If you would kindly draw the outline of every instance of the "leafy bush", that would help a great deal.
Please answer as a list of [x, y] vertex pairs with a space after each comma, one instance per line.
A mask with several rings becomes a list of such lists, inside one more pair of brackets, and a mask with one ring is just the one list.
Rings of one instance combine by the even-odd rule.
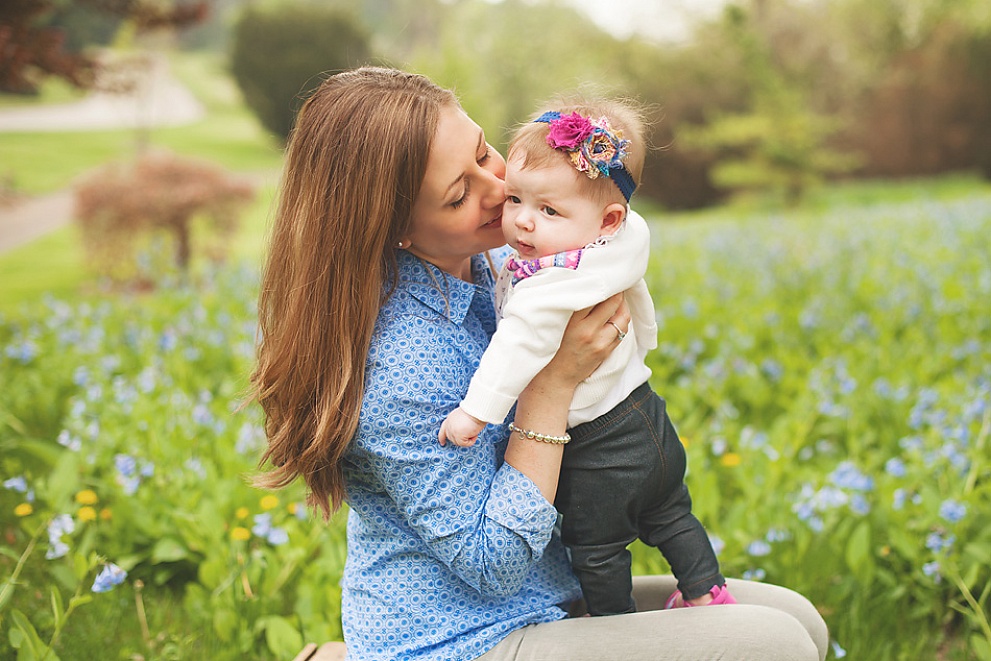
[[173, 243], [174, 265], [184, 272], [188, 270], [193, 253], [194, 222], [201, 217], [207, 222], [210, 232], [201, 237], [205, 255], [212, 261], [222, 261], [231, 238], [237, 228], [240, 210], [253, 198], [253, 189], [246, 183], [230, 177], [221, 169], [208, 163], [165, 153], [152, 153], [141, 157], [132, 165], [113, 164], [97, 170], [76, 187], [76, 216], [80, 224], [84, 246], [97, 271], [116, 280], [148, 279], [156, 268], [154, 252], [142, 254], [143, 242], [164, 237]]
[[321, 73], [344, 69], [366, 63], [370, 56], [369, 37], [352, 16], [340, 9], [322, 7], [318, 5], [282, 4], [272, 8], [249, 7], [240, 18], [234, 29], [231, 69], [248, 105], [266, 128], [284, 140], [291, 130], [300, 100], [319, 84]]

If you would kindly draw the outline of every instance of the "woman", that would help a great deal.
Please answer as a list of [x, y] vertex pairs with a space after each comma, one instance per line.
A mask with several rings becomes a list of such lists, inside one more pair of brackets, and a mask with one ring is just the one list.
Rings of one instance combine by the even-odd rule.
[[565, 435], [568, 407], [577, 384], [594, 370], [616, 344], [616, 328], [629, 329], [629, 312], [617, 297], [574, 315], [557, 356], [520, 395], [512, 420], [516, 428], [536, 432], [536, 439], [489, 425], [472, 449], [436, 443], [441, 421], [457, 405], [494, 330], [493, 268], [501, 257], [504, 162], [450, 93], [420, 76], [388, 69], [364, 68], [330, 77], [302, 106], [290, 144], [259, 306], [263, 342], [252, 384], [265, 411], [269, 447], [263, 458], [274, 466], [259, 483], [279, 488], [302, 476], [309, 489], [309, 502], [328, 517], [346, 501], [350, 508], [342, 609], [349, 659], [549, 659], [823, 659], [827, 637], [822, 619], [805, 599], [785, 589], [737, 581], [731, 588], [743, 605], [650, 612], [676, 589], [672, 578], [654, 577], [637, 581], [638, 613], [613, 617], [565, 619], [565, 609], [581, 595], [556, 532], [554, 504], [563, 446], [542, 440]]

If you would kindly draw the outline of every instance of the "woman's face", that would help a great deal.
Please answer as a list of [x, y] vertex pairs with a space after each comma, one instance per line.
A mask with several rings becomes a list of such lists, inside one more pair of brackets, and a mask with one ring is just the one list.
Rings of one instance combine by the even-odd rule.
[[470, 256], [504, 244], [501, 225], [503, 204], [505, 200], [504, 182], [506, 167], [504, 158], [486, 142], [482, 129], [457, 106], [446, 106], [441, 111], [421, 189], [412, 209], [412, 230], [405, 240], [410, 241], [409, 251], [455, 276], [470, 281]]

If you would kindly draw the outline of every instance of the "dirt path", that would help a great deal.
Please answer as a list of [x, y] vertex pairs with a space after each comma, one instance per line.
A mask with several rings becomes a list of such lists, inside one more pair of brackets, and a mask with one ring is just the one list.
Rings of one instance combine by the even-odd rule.
[[[0, 109], [0, 141], [4, 133], [19, 132], [69, 132], [129, 128], [144, 126], [174, 126], [195, 122], [203, 116], [204, 109], [188, 90], [171, 76], [165, 58], [153, 58], [151, 66], [130, 95], [94, 93], [74, 103], [17, 108]], [[11, 196], [0, 188], [0, 254], [21, 246], [71, 221], [73, 214], [73, 196], [70, 189], [36, 197]]]
[[70, 222], [73, 215], [73, 195], [71, 191], [65, 190], [47, 195], [24, 199], [0, 207], [0, 254], [28, 243]]

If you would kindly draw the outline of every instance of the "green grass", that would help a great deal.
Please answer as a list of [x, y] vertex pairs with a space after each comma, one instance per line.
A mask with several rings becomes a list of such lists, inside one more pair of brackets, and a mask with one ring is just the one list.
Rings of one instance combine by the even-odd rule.
[[58, 78], [50, 77], [44, 80], [36, 95], [24, 95], [0, 93], [0, 108], [16, 108], [33, 106], [40, 103], [49, 104], [68, 103], [79, 100], [85, 94], [67, 82]]
[[73, 298], [79, 292], [81, 283], [91, 281], [93, 276], [87, 271], [77, 229], [69, 225], [38, 239], [29, 244], [0, 256], [0, 282], [4, 283], [0, 291], [0, 311], [8, 311], [26, 303], [40, 299], [45, 293], [61, 298]]
[[[146, 141], [149, 147], [167, 149], [182, 155], [206, 159], [237, 172], [275, 171], [281, 164], [281, 145], [263, 130], [255, 118], [242, 103], [226, 72], [223, 59], [212, 53], [185, 53], [174, 56], [172, 66], [174, 74], [191, 89], [207, 110], [206, 116], [198, 122], [182, 127], [152, 128], [145, 131], [125, 130], [77, 132], [0, 133], [0, 176], [11, 176], [16, 191], [31, 194], [50, 192], [70, 186], [82, 174], [109, 161], [119, 161], [133, 158], [141, 142]], [[23, 103], [50, 103], [53, 97], [41, 94], [36, 101]]]

